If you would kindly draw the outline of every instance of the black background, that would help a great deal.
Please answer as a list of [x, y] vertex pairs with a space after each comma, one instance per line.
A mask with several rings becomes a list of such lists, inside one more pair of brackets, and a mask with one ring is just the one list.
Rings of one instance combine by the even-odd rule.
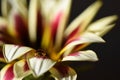
[[[91, 49], [95, 51], [97, 53], [99, 60], [99, 61], [94, 63], [92, 62], [74, 62], [72, 66], [72, 68], [73, 66], [76, 70], [78, 74], [78, 80], [120, 80], [120, 46], [119, 48], [120, 44], [120, 0], [103, 0], [103, 5], [102, 7], [96, 16], [94, 20], [96, 20], [103, 17], [113, 15], [118, 15], [119, 19], [116, 22], [116, 26], [108, 33], [104, 36], [103, 37], [106, 42], [106, 43], [102, 44], [104, 43], [97, 44], [93, 44], [87, 47], [87, 49]], [[73, 0], [72, 5], [71, 13], [70, 22], [85, 9], [96, 0]], [[74, 67], [78, 67], [76, 68]]]
[[[106, 43], [102, 44], [104, 43], [97, 44], [93, 44], [87, 47], [87, 49], [91, 49], [95, 51], [97, 54], [99, 58], [99, 61], [97, 62], [74, 62], [71, 66], [76, 69], [76, 70], [78, 74], [78, 80], [120, 80], [120, 46], [119, 48], [120, 44], [120, 0], [103, 0], [103, 4], [104, 3], [102, 7], [96, 16], [94, 20], [96, 20], [103, 17], [113, 15], [118, 15], [119, 19], [116, 22], [116, 26], [108, 33], [104, 36], [102, 37], [105, 39]], [[76, 17], [91, 4], [96, 0], [73, 0], [72, 5], [70, 17], [70, 22]]]

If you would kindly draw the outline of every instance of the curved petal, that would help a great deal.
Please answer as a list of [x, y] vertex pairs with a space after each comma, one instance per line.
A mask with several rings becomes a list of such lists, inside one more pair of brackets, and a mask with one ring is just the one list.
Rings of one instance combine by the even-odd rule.
[[92, 32], [96, 34], [101, 36], [108, 32], [115, 24], [110, 24], [113, 23], [116, 19], [117, 21], [117, 16], [115, 15], [107, 17], [106, 17], [98, 20], [90, 25], [86, 31]]
[[62, 61], [97, 61], [98, 60], [97, 56], [95, 52], [91, 50], [87, 50], [85, 51], [81, 51], [69, 54], [69, 55], [64, 57]]
[[13, 64], [9, 64], [7, 65], [3, 68], [2, 68], [0, 76], [0, 80], [14, 80], [15, 76], [13, 70]]
[[29, 47], [20, 46], [18, 45], [6, 44], [4, 45], [3, 46], [3, 54], [7, 62], [10, 62], [22, 56], [28, 52], [34, 49], [31, 48]]
[[[25, 73], [27, 72], [24, 73], [25, 75], [20, 75], [20, 73], [18, 77], [18, 74], [16, 77], [16, 74], [14, 72], [14, 64], [9, 64], [7, 65], [3, 68], [2, 69], [0, 72], [0, 80], [21, 80], [25, 77], [26, 74]], [[22, 68], [23, 67], [24, 69], [24, 65], [21, 65]], [[18, 73], [20, 72], [16, 72]], [[20, 66], [19, 66], [19, 67], [20, 67]]]
[[56, 80], [76, 80], [77, 76], [76, 72], [71, 68], [67, 66], [63, 65], [59, 65], [57, 66], [56, 66], [50, 69], [50, 71], [52, 75], [55, 79]]
[[28, 66], [27, 61], [23, 60], [21, 60], [19, 61], [14, 64], [14, 74], [16, 77], [17, 78], [23, 78], [31, 74], [32, 74], [31, 71]]
[[95, 34], [87, 32], [86, 32], [79, 37], [72, 40], [69, 40], [66, 44], [66, 45], [59, 53], [60, 55], [64, 53], [66, 51], [72, 47], [74, 47], [81, 44], [91, 43], [96, 42], [105, 42], [102, 38]]
[[33, 75], [36, 77], [38, 77], [42, 75], [46, 72], [52, 67], [53, 67], [56, 62], [51, 60], [52, 59], [50, 59], [43, 57], [35, 57], [28, 59], [28, 65], [33, 72]]

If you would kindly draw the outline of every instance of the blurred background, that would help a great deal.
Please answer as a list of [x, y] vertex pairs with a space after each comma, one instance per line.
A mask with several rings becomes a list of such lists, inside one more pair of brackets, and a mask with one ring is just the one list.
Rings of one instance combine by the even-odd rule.
[[[94, 20], [96, 20], [103, 17], [113, 15], [118, 15], [119, 19], [116, 22], [116, 26], [108, 33], [104, 36], [102, 37], [105, 39], [106, 43], [101, 43], [93, 44], [87, 47], [87, 49], [91, 49], [95, 51], [97, 53], [99, 60], [98, 62], [75, 62], [72, 66], [73, 68], [74, 66], [79, 75], [78, 76], [78, 80], [120, 80], [120, 46], [119, 48], [120, 44], [120, 0], [103, 0], [103, 5], [102, 7], [96, 16]], [[70, 22], [78, 15], [84, 10], [91, 4], [96, 0], [73, 0], [70, 18]]]
[[[95, 62], [74, 62], [71, 66], [76, 69], [76, 70], [78, 74], [78, 80], [120, 80], [120, 49], [120, 18], [120, 0], [103, 0], [103, 4], [104, 3], [102, 7], [96, 16], [94, 20], [96, 20], [103, 17], [113, 15], [118, 15], [119, 19], [116, 22], [116, 26], [108, 33], [104, 36], [102, 37], [105, 39], [106, 43], [101, 43], [93, 44], [87, 47], [86, 49], [90, 49], [94, 50], [97, 54], [99, 59], [99, 61]], [[97, 0], [73, 0], [72, 5], [70, 17], [70, 19], [69, 23], [76, 17], [91, 4]]]

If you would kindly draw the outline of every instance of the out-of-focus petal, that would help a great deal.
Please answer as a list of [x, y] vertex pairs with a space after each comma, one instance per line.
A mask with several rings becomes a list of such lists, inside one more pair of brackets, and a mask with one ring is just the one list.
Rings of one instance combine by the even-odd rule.
[[32, 74], [31, 71], [28, 66], [27, 61], [23, 60], [21, 60], [19, 61], [14, 64], [14, 73], [15, 77], [19, 78], [23, 78], [31, 74]]
[[72, 47], [82, 44], [90, 43], [97, 42], [105, 42], [103, 39], [95, 34], [87, 32], [86, 32], [79, 37], [74, 39], [67, 42], [66, 45], [59, 53], [60, 54], [64, 53], [64, 52]]
[[27, 18], [27, 7], [26, 0], [8, 0], [8, 1], [10, 4], [12, 9], [14, 9], [18, 11], [19, 12], [21, 13], [19, 14], [23, 14], [21, 15]]
[[[44, 18], [45, 24], [48, 24], [47, 27], [44, 28], [50, 27], [50, 33], [52, 33], [48, 35], [52, 37], [49, 39], [49, 37], [46, 42], [43, 36], [42, 44], [43, 43], [45, 43], [51, 40], [50, 39], [51, 39], [54, 41], [51, 43], [55, 44], [56, 49], [59, 49], [61, 45], [63, 36], [63, 32], [66, 25], [69, 13], [71, 2], [71, 0], [51, 0], [49, 3], [49, 0], [43, 0], [45, 1], [40, 0], [41, 6], [41, 11], [42, 15], [45, 19]], [[47, 36], [45, 31], [44, 34], [46, 36]]]
[[68, 56], [64, 57], [62, 61], [97, 61], [98, 60], [97, 56], [95, 52], [91, 50], [87, 50], [85, 51], [81, 51], [69, 54]]
[[1, 0], [1, 10], [2, 16], [7, 17], [10, 10], [10, 4], [8, 4], [8, 0]]
[[50, 71], [52, 74], [52, 75], [55, 79], [56, 80], [76, 80], [77, 76], [76, 72], [71, 68], [67, 66], [63, 65], [58, 65], [60, 66], [56, 66], [50, 69]]
[[115, 15], [107, 17], [106, 17], [99, 20], [98, 20], [90, 25], [87, 30], [88, 31], [89, 31], [101, 36], [108, 32], [115, 24], [112, 23], [117, 19], [117, 16]]
[[79, 33], [84, 31], [85, 28], [86, 30], [87, 25], [91, 22], [95, 15], [98, 11], [102, 4], [100, 0], [99, 0], [97, 1], [91, 5], [81, 14], [69, 25], [65, 32], [65, 37], [70, 37], [71, 33], [75, 31], [74, 30], [78, 29], [79, 31], [76, 32], [78, 33], [74, 33], [74, 35], [81, 34]]
[[[64, 29], [66, 26], [66, 25], [68, 18], [71, 4], [71, 0], [61, 0], [60, 5], [58, 8], [58, 11], [56, 11], [57, 15], [59, 13], [61, 13], [60, 21], [59, 21], [57, 30], [56, 31], [55, 45], [56, 48], [60, 48], [61, 46], [62, 41], [63, 37]], [[57, 8], [56, 7], [56, 9], [57, 9]], [[57, 26], [56, 25], [56, 27], [57, 27]]]
[[28, 64], [30, 68], [33, 72], [33, 75], [36, 77], [38, 77], [42, 75], [46, 72], [52, 67], [53, 67], [56, 62], [51, 60], [52, 59], [50, 59], [43, 57], [32, 57], [34, 58], [30, 58], [28, 61]]
[[3, 54], [7, 62], [10, 62], [20, 57], [30, 51], [34, 49], [31, 48], [22, 46], [9, 44], [5, 44], [4, 46], [3, 44]]
[[29, 34], [31, 42], [35, 43], [33, 42], [35, 42], [37, 38], [36, 39], [37, 35], [37, 19], [38, 5], [38, 0], [32, 0], [30, 1], [29, 10], [29, 14], [28, 12], [29, 19], [28, 24], [29, 26], [28, 30], [29, 28]]

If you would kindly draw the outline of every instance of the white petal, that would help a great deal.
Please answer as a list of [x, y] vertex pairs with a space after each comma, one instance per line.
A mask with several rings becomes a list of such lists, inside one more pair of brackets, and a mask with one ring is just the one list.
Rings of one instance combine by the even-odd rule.
[[69, 49], [78, 45], [87, 43], [100, 42], [105, 42], [103, 39], [95, 34], [87, 32], [81, 35], [81, 36], [76, 39], [73, 40], [67, 43], [67, 45], [61, 50], [59, 54], [61, 54]]
[[87, 50], [85, 51], [81, 51], [74, 53], [69, 54], [68, 56], [64, 57], [62, 61], [97, 61], [98, 60], [97, 56], [95, 52], [91, 50]]
[[33, 75], [36, 77], [38, 77], [42, 75], [46, 72], [52, 67], [53, 67], [56, 62], [51, 60], [51, 59], [41, 57], [37, 58], [39, 57], [32, 57], [34, 58], [30, 58], [28, 61], [29, 66], [32, 71], [33, 71]]
[[34, 42], [36, 41], [37, 31], [37, 8], [38, 4], [37, 6], [38, 1], [36, 0], [32, 0], [30, 1], [29, 12], [28, 11], [29, 15], [28, 13], [29, 19], [28, 23], [30, 24], [28, 24], [29, 26], [28, 30], [29, 28], [29, 34], [31, 42], [35, 43]]
[[90, 31], [98, 35], [103, 35], [109, 31], [109, 30], [115, 25], [110, 23], [114, 22], [117, 18], [117, 16], [113, 15], [115, 16], [111, 16], [103, 18], [93, 23], [88, 27], [87, 31]]
[[31, 48], [22, 46], [9, 44], [5, 44], [3, 47], [3, 53], [5, 58], [7, 62], [10, 62], [22, 56], [28, 52], [34, 49]]

